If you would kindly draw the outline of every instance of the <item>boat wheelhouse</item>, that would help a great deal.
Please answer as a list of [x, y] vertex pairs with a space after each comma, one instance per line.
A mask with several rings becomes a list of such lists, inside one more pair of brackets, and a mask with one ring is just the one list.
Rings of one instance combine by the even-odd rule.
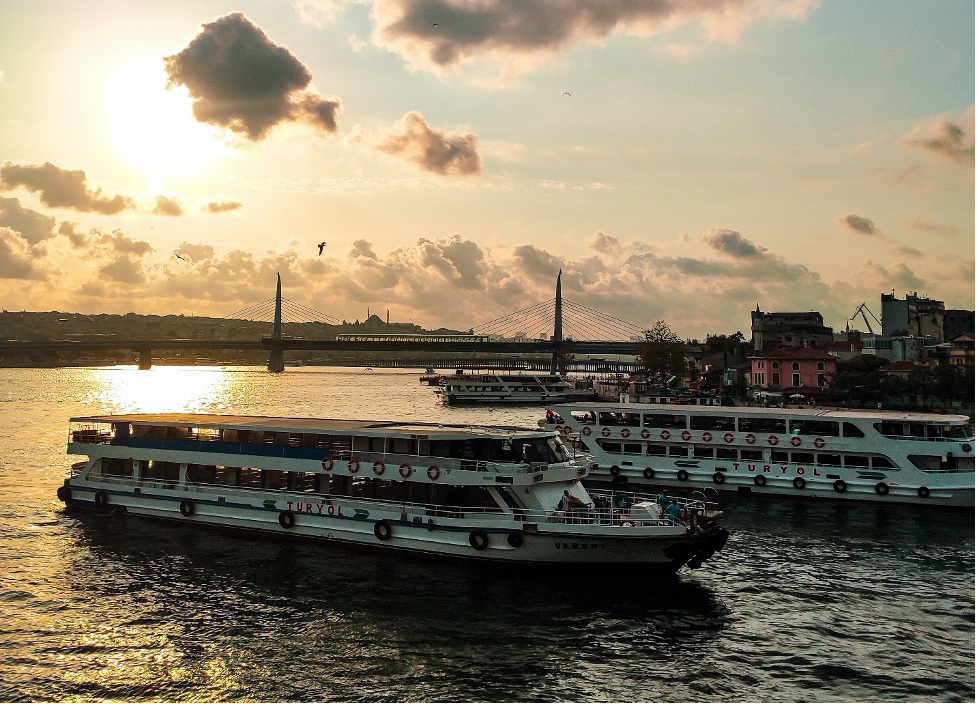
[[706, 407], [648, 404], [591, 404], [554, 405], [555, 416], [538, 421], [545, 427], [553, 427], [582, 452], [592, 455], [598, 465], [589, 474], [590, 478], [678, 487], [704, 482], [722, 490], [800, 497], [820, 497], [962, 507], [974, 507], [974, 432], [967, 416], [959, 415], [812, 408], [794, 409], [743, 407]]
[[589, 458], [574, 458], [553, 430], [506, 427], [481, 427], [412, 422], [186, 414], [98, 415], [71, 419], [67, 452], [89, 457], [73, 466], [57, 496], [69, 506], [348, 544], [447, 556], [521, 563], [646, 565], [674, 570], [685, 564], [695, 568], [725, 544], [728, 533], [716, 523], [718, 507], [704, 498], [682, 500], [678, 517], [661, 510], [654, 498], [622, 491], [588, 492], [579, 481], [591, 464]]
[[578, 389], [560, 374], [504, 373], [467, 374], [459, 369], [452, 375], [443, 375], [435, 391], [444, 404], [552, 404], [595, 399], [596, 395], [591, 389]]

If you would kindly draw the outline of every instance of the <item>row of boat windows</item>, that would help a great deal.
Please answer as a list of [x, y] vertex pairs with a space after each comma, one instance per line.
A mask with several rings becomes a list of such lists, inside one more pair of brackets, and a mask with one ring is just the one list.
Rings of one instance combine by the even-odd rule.
[[[666, 445], [615, 442], [598, 439], [597, 443], [607, 454], [619, 454], [670, 457], [750, 461], [765, 462], [765, 451], [760, 449], [741, 449], [725, 447]], [[789, 463], [809, 465], [838, 466], [887, 469], [897, 468], [887, 457], [875, 455], [867, 455], [823, 453], [771, 450], [769, 454], [769, 463]]]
[[445, 389], [450, 392], [496, 392], [500, 393], [517, 392], [526, 392], [539, 393], [544, 390], [551, 392], [560, 392], [565, 390], [561, 388], [552, 386], [546, 387], [535, 385], [527, 385], [508, 387], [497, 385], [487, 386], [489, 385], [455, 384], [448, 384]]
[[[466, 459], [505, 462], [532, 462], [555, 463], [568, 461], [569, 457], [564, 446], [551, 437], [541, 437], [528, 439], [478, 438], [451, 440], [436, 440], [424, 438], [404, 438], [377, 436], [333, 435], [238, 429], [218, 429], [164, 426], [136, 426], [132, 427], [132, 436], [250, 444], [267, 444], [298, 447], [312, 447], [329, 449], [332, 456], [342, 458], [354, 452]], [[116, 427], [116, 437], [121, 438], [119, 431], [123, 426]]]
[[[422, 482], [413, 482], [369, 476], [355, 476], [309, 472], [300, 472], [216, 465], [187, 464], [185, 482], [195, 484], [279, 491], [320, 496], [363, 498], [445, 506], [473, 507], [491, 511], [502, 511], [485, 486], [460, 486]], [[89, 477], [133, 478], [136, 470], [140, 479], [162, 484], [168, 488], [176, 488], [180, 483], [181, 464], [154, 460], [146, 461], [115, 458], [104, 458]], [[515, 507], [515, 499], [507, 494], [502, 498]], [[506, 492], [501, 486], [498, 491]]]
[[[580, 423], [587, 425], [642, 427], [660, 429], [680, 429], [741, 432], [807, 435], [829, 437], [864, 437], [864, 432], [854, 423], [812, 419], [790, 419], [765, 417], [669, 414], [657, 413], [572, 411], [571, 416]], [[965, 425], [956, 425], [895, 421], [875, 422], [873, 426], [880, 434], [888, 436], [924, 438], [967, 438], [973, 436], [973, 431]]]

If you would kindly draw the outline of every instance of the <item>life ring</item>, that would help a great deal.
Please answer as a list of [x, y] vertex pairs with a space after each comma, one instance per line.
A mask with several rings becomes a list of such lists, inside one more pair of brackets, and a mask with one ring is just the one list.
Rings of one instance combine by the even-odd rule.
[[798, 436], [793, 436], [790, 441], [792, 446], [796, 447], [801, 445], [802, 441], [800, 437]]
[[691, 434], [689, 430], [684, 430], [681, 432], [681, 436], [682, 440], [687, 441], [691, 438]]
[[517, 532], [510, 532], [507, 536], [507, 542], [510, 546], [514, 548], [518, 548], [523, 545], [524, 541], [522, 534]]
[[350, 459], [348, 462], [348, 471], [352, 474], [358, 473], [360, 466], [358, 460], [354, 459]]
[[612, 476], [616, 476], [619, 475], [621, 470], [619, 466], [615, 465], [613, 465], [609, 468], [609, 472]]
[[479, 551], [483, 550], [488, 546], [489, 540], [487, 533], [481, 529], [475, 529], [469, 533], [469, 540], [470, 544], [474, 549]]
[[887, 495], [889, 492], [889, 486], [884, 482], [880, 482], [875, 485], [875, 490], [878, 495], [883, 496]]
[[747, 443], [751, 444], [755, 443], [756, 437], [755, 439], [755, 435], [751, 433], [747, 433], [744, 438]]
[[180, 511], [183, 516], [188, 517], [192, 516], [195, 510], [195, 506], [193, 502], [189, 499], [184, 499], [180, 504]]
[[611, 431], [608, 427], [604, 427], [601, 431], [601, 434], [605, 437], [609, 436]]
[[109, 496], [107, 492], [103, 490], [99, 490], [95, 492], [94, 499], [96, 505], [100, 507], [108, 506], [109, 502]]
[[838, 479], [833, 484], [833, 488], [835, 492], [840, 493], [845, 493], [847, 490], [847, 484], [844, 480]]
[[402, 477], [406, 479], [412, 474], [412, 468], [409, 463], [403, 462], [399, 467], [399, 472]]
[[814, 442], [813, 440], [815, 446], [820, 449], [820, 448], [824, 446], [825, 442], [824, 438], [823, 438], [819, 436], [814, 438]]
[[640, 432], [641, 437], [645, 439], [649, 438], [651, 433], [650, 432], [647, 428], [643, 428]]
[[295, 525], [295, 514], [290, 510], [286, 509], [281, 511], [278, 516], [278, 521], [282, 528], [289, 529]]
[[560, 424], [558, 424], [554, 426], [554, 431], [558, 433], [563, 429], [563, 426]]
[[800, 490], [804, 489], [806, 485], [806, 480], [802, 477], [795, 477], [792, 482], [794, 488]]
[[647, 479], [653, 479], [655, 475], [654, 468], [648, 467], [643, 470], [643, 476]]
[[703, 441], [707, 442], [711, 441], [712, 437], [712, 433], [708, 431], [704, 431], [701, 436]]
[[625, 438], [629, 437], [631, 431], [627, 428], [623, 428], [621, 431], [621, 438]]
[[378, 460], [373, 463], [372, 467], [372, 471], [378, 476], [384, 474], [385, 470], [385, 465], [382, 461]]
[[756, 475], [753, 480], [755, 485], [758, 487], [764, 487], [766, 484], [766, 480], [765, 476], [761, 475]]
[[770, 434], [767, 439], [768, 443], [773, 446], [777, 445], [779, 441], [779, 439], [776, 435], [772, 434]]
[[63, 502], [66, 503], [71, 500], [71, 490], [69, 486], [63, 485], [57, 488], [56, 494], [58, 499]]
[[928, 498], [930, 494], [930, 490], [924, 486], [918, 487], [917, 493], [920, 498]]
[[725, 482], [725, 478], [724, 473], [716, 471], [713, 476], [713, 482], [716, 484], [722, 484]]
[[429, 479], [433, 481], [438, 479], [440, 475], [440, 471], [437, 465], [433, 464], [427, 468], [427, 475]]
[[590, 435], [592, 431], [590, 427], [588, 426], [584, 426], [580, 432], [584, 435]]
[[568, 436], [571, 431], [571, 427], [568, 425], [565, 425], [561, 426], [558, 432], [564, 437]]
[[734, 438], [733, 433], [729, 432], [725, 432], [723, 437], [724, 441], [728, 443], [732, 442]]
[[677, 473], [676, 477], [679, 481], [683, 482], [687, 481], [689, 476], [687, 471], [683, 469], [679, 469]]
[[332, 471], [334, 466], [334, 462], [331, 457], [327, 456], [321, 460], [321, 465], [324, 471], [328, 472]]
[[392, 532], [391, 524], [385, 520], [381, 520], [374, 524], [374, 532], [377, 538], [384, 541], [390, 539]]
[[668, 440], [670, 437], [670, 433], [667, 429], [663, 429], [660, 433], [660, 436], [662, 440]]

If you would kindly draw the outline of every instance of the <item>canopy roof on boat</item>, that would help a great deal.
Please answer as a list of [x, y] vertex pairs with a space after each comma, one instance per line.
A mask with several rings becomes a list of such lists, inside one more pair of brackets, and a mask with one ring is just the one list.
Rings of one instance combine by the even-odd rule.
[[808, 406], [801, 408], [774, 408], [747, 406], [701, 406], [697, 405], [620, 403], [595, 402], [591, 403], [579, 403], [554, 405], [550, 408], [559, 413], [568, 413], [572, 410], [605, 411], [623, 413], [658, 412], [689, 413], [697, 415], [730, 416], [750, 416], [803, 417], [834, 420], [869, 419], [877, 421], [898, 421], [931, 422], [943, 424], [958, 424], [967, 425], [971, 422], [967, 415], [864, 409], [851, 409]]

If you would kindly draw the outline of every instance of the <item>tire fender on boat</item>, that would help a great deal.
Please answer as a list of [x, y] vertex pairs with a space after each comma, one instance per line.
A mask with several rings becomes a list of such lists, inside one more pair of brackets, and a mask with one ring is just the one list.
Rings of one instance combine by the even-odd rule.
[[389, 522], [385, 520], [379, 520], [374, 526], [374, 533], [379, 540], [385, 541], [390, 539], [392, 535], [392, 528]]
[[844, 480], [838, 479], [833, 484], [833, 488], [835, 492], [840, 493], [845, 493], [847, 490], [847, 484]]
[[63, 502], [66, 503], [71, 500], [71, 489], [68, 485], [63, 485], [58, 487], [56, 494], [58, 499]]
[[400, 475], [404, 478], [410, 477], [412, 473], [412, 468], [409, 463], [403, 462], [399, 467], [399, 471]]
[[279, 512], [278, 521], [282, 528], [289, 529], [295, 525], [295, 515], [293, 511], [287, 509]]
[[518, 548], [522, 546], [524, 542], [524, 539], [521, 533], [515, 532], [510, 532], [507, 536], [507, 542], [510, 546], [514, 548]]
[[917, 493], [920, 498], [928, 498], [930, 494], [930, 490], [924, 486], [918, 487]]
[[180, 511], [183, 516], [188, 517], [194, 515], [195, 509], [195, 505], [193, 501], [189, 499], [183, 499], [180, 504]]
[[440, 471], [439, 467], [435, 464], [431, 464], [427, 469], [427, 475], [430, 480], [433, 481], [437, 480], [440, 475]]
[[109, 496], [107, 492], [103, 490], [99, 490], [95, 492], [94, 499], [95, 504], [100, 507], [106, 507], [109, 503]]
[[804, 489], [806, 485], [806, 480], [802, 477], [795, 477], [792, 482], [793, 488], [800, 490]]
[[766, 477], [761, 474], [759, 474], [754, 477], [754, 484], [758, 487], [764, 487], [766, 484]]
[[469, 541], [471, 546], [476, 550], [481, 551], [488, 547], [489, 541], [487, 533], [481, 529], [475, 529], [469, 533]]
[[718, 471], [714, 473], [712, 480], [716, 484], [723, 484], [725, 481], [725, 475], [721, 472]]
[[615, 476], [619, 475], [621, 471], [620, 467], [616, 465], [612, 465], [609, 469], [609, 473], [613, 476]]
[[646, 467], [643, 471], [643, 476], [647, 479], [653, 479], [655, 475], [654, 469], [650, 467]]
[[875, 485], [875, 490], [878, 495], [883, 496], [887, 495], [889, 492], [889, 486], [884, 482], [880, 482]]
[[677, 473], [676, 477], [679, 481], [684, 482], [688, 480], [689, 476], [687, 471], [683, 469], [679, 469]]

